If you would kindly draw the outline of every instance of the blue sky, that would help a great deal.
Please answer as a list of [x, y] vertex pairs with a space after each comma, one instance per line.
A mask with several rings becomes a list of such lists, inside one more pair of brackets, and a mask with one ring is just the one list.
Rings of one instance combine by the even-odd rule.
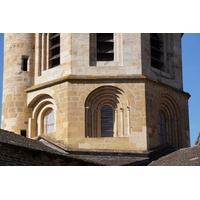
[[[182, 40], [182, 50], [183, 64], [182, 62], [183, 68], [183, 75], [184, 91], [190, 93], [191, 95], [190, 99], [189, 100], [189, 107], [190, 129], [190, 133], [191, 145], [193, 146], [196, 139], [200, 130], [200, 116], [199, 118], [200, 112], [200, 65], [200, 33], [187, 33], [183, 35]], [[3, 61], [3, 35], [4, 34], [0, 33], [0, 118], [1, 116], [1, 103], [2, 83]]]
[[4, 38], [3, 33], [0, 33], [0, 126], [1, 128], [1, 123], [2, 109], [1, 107], [2, 103], [2, 86], [3, 82], [2, 84], [3, 74], [3, 40]]
[[184, 91], [188, 92], [191, 96], [189, 100], [189, 111], [190, 127], [190, 131], [191, 145], [193, 145], [200, 131], [200, 78], [200, 33], [192, 33], [190, 34], [188, 33], [183, 35], [182, 42], [182, 55], [183, 75], [183, 79]]

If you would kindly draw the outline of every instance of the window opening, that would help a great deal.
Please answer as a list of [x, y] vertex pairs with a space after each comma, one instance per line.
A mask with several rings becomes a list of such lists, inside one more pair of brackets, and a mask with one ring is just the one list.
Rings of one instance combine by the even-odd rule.
[[46, 134], [55, 132], [55, 121], [54, 112], [53, 111], [51, 112], [48, 114], [47, 113], [46, 120], [46, 129], [47, 131], [46, 132], [48, 133]]
[[50, 35], [49, 43], [50, 41], [49, 51], [49, 61], [50, 63], [49, 68], [52, 68], [57, 66], [60, 65], [60, 34], [58, 33], [53, 33], [51, 34]]
[[158, 128], [157, 126], [158, 130], [158, 140], [160, 144], [163, 144], [165, 141], [165, 117], [163, 113], [159, 112], [158, 115]]
[[101, 108], [101, 137], [113, 137], [114, 133], [113, 127], [114, 125], [114, 114], [113, 109], [110, 105], [106, 105]]
[[21, 136], [22, 136], [26, 137], [27, 135], [26, 130], [21, 130], [20, 132]]
[[150, 37], [151, 53], [151, 66], [153, 67], [161, 70], [162, 69], [164, 64], [163, 57], [163, 39], [161, 34], [158, 35], [157, 33], [150, 33]]
[[114, 34], [112, 33], [97, 33], [97, 61], [113, 61], [114, 59]]
[[28, 57], [22, 57], [22, 71], [28, 71]]

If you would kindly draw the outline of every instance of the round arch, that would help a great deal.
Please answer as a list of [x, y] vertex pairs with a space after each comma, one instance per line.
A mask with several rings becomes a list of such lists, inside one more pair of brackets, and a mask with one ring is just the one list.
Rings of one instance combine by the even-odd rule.
[[54, 100], [50, 95], [45, 94], [41, 95], [41, 94], [37, 96], [27, 105], [32, 108], [32, 115], [30, 121], [29, 119], [30, 125], [31, 133], [30, 137], [35, 137], [40, 135], [41, 134], [46, 134], [47, 132], [46, 123], [47, 115], [51, 112], [53, 112], [53, 120], [54, 126], [53, 130], [56, 130], [56, 115], [57, 109], [56, 104]]
[[126, 132], [124, 126], [129, 126], [130, 122], [129, 111], [130, 110], [126, 108], [130, 108], [128, 101], [123, 91], [120, 89], [116, 87], [112, 86], [102, 86], [98, 88], [97, 88], [90, 93], [87, 97], [85, 103], [85, 127], [86, 137], [101, 137], [101, 133], [102, 127], [101, 120], [102, 116], [101, 109], [106, 105], [110, 105], [113, 109], [113, 119], [110, 118], [111, 121], [113, 121], [113, 137], [119, 137], [128, 136], [130, 128], [126, 129]]
[[174, 147], [178, 147], [181, 146], [180, 134], [181, 132], [181, 126], [180, 121], [181, 123], [180, 116], [180, 110], [178, 105], [174, 99], [174, 98], [167, 94], [161, 96], [159, 104], [158, 115], [161, 113], [163, 114], [165, 121], [164, 120], [165, 128], [165, 142], [169, 143], [170, 144]]

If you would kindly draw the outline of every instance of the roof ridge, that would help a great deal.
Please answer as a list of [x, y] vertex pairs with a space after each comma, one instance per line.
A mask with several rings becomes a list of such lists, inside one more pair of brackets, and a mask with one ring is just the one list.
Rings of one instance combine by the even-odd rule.
[[61, 141], [62, 140], [57, 140], [50, 136], [44, 135], [46, 134], [42, 134], [38, 136], [36, 140], [38, 140], [43, 139], [52, 144], [66, 151], [69, 150], [68, 146]]

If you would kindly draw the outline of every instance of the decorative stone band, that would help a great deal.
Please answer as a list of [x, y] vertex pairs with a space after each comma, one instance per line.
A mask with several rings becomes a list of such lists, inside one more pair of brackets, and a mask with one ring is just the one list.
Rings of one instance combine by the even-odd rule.
[[42, 89], [48, 87], [53, 86], [53, 85], [68, 81], [85, 80], [106, 80], [147, 80], [155, 82], [165, 86], [173, 89], [179, 92], [186, 94], [188, 96], [188, 100], [189, 99], [191, 95], [188, 93], [163, 83], [158, 81], [153, 80], [150, 78], [144, 75], [140, 74], [141, 75], [126, 75], [108, 76], [101, 75], [97, 76], [79, 75], [72, 75], [66, 76], [58, 79], [52, 80], [54, 81], [49, 81], [41, 84], [35, 85], [25, 90], [27, 93]]

